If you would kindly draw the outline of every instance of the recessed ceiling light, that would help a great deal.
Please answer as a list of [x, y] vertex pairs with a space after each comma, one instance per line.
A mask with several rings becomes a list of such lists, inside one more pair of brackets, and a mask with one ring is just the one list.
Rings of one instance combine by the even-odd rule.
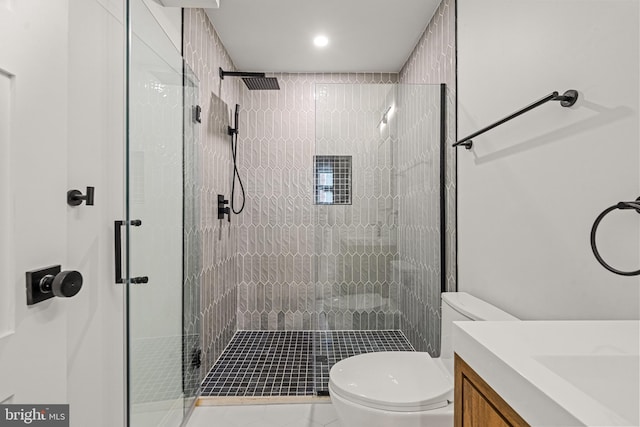
[[323, 47], [327, 46], [329, 41], [327, 37], [323, 35], [319, 35], [315, 37], [313, 41], [315, 46], [319, 47]]

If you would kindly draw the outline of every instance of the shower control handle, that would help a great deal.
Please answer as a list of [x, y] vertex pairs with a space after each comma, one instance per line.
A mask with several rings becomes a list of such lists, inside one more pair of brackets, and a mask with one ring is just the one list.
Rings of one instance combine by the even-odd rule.
[[223, 220], [226, 214], [228, 222], [230, 222], [231, 215], [230, 208], [228, 205], [229, 201], [222, 195], [218, 194], [217, 198], [218, 206], [218, 219]]
[[219, 219], [224, 219], [225, 214], [227, 217], [227, 221], [230, 222], [231, 215], [230, 214], [230, 206], [229, 208], [228, 206], [221, 209], [222, 213], [221, 214], [219, 209], [219, 215], [218, 213]]

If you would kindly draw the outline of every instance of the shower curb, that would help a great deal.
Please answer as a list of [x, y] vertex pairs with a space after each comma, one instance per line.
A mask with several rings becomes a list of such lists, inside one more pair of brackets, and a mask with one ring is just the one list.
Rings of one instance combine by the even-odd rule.
[[253, 405], [266, 405], [289, 404], [309, 404], [330, 403], [331, 401], [329, 396], [284, 396], [262, 397], [253, 397], [249, 396], [245, 397], [241, 396], [237, 397], [199, 397], [196, 403], [196, 406], [230, 406]]

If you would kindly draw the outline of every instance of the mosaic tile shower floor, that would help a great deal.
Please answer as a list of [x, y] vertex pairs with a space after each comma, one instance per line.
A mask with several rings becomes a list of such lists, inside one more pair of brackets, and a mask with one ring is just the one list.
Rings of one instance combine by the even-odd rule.
[[328, 395], [329, 370], [336, 363], [345, 358], [364, 353], [384, 351], [415, 351], [401, 331], [239, 331], [234, 336], [230, 343], [203, 381], [201, 397], [303, 396]]

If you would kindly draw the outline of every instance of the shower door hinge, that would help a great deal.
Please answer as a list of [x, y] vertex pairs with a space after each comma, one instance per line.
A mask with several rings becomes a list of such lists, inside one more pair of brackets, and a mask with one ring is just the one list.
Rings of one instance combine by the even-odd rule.
[[201, 358], [202, 350], [199, 348], [194, 348], [193, 351], [191, 359], [191, 366], [194, 368], [200, 368], [201, 364]]

